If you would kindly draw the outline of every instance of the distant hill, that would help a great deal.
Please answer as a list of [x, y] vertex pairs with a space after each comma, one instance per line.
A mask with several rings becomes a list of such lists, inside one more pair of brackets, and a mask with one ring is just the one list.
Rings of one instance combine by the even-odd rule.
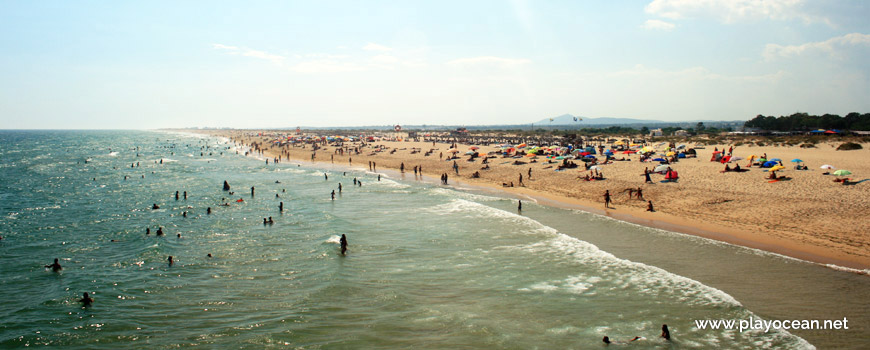
[[[565, 114], [560, 116], [551, 118], [546, 118], [536, 122], [533, 124], [546, 126], [553, 125], [598, 125], [641, 124], [646, 123], [650, 124], [661, 123], [665, 123], [667, 122], [656, 120], [635, 119], [627, 118], [611, 118], [607, 117], [597, 118], [591, 118], [575, 116], [570, 114]], [[577, 117], [577, 121], [573, 120]]]

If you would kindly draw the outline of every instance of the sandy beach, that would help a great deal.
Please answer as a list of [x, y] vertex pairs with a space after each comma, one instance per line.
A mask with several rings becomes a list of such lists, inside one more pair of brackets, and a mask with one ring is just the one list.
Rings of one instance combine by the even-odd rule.
[[[422, 167], [422, 174], [434, 182], [444, 173], [448, 173], [450, 185], [459, 183], [507, 192], [543, 204], [584, 210], [643, 225], [696, 235], [816, 262], [860, 269], [870, 268], [870, 223], [865, 216], [870, 208], [868, 193], [870, 175], [869, 148], [865, 143], [863, 150], [836, 151], [841, 142], [819, 143], [815, 149], [786, 146], [737, 146], [732, 155], [743, 157], [766, 154], [771, 158], [781, 158], [786, 169], [777, 174], [791, 177], [788, 181], [769, 182], [767, 170], [754, 167], [745, 172], [722, 172], [724, 164], [710, 161], [714, 148], [723, 149], [730, 145], [710, 145], [697, 149], [697, 157], [683, 159], [671, 165], [680, 175], [679, 182], [662, 182], [664, 175], [652, 174], [653, 183], [644, 183], [644, 169], [657, 167], [658, 162], [639, 162], [637, 155], [615, 155], [631, 160], [599, 165], [605, 181], [584, 181], [586, 171], [581, 162], [578, 168], [556, 171], [557, 163], [549, 164], [540, 156], [534, 164], [528, 158], [518, 159], [526, 164], [515, 165], [512, 158], [489, 158], [487, 171], [479, 158], [471, 162], [461, 155], [472, 146], [480, 147], [479, 152], [491, 152], [499, 149], [493, 145], [473, 145], [459, 144], [458, 175], [453, 168], [454, 161], [447, 161], [449, 143], [379, 141], [370, 143], [357, 154], [338, 154], [333, 146], [323, 147], [316, 152], [314, 162], [324, 162], [369, 170], [369, 162], [374, 162], [377, 170], [398, 170], [403, 162], [405, 179], [415, 179], [414, 166]], [[256, 142], [262, 146], [265, 157], [311, 162], [311, 146], [272, 146], [273, 137], [257, 136], [254, 130], [192, 130], [197, 132], [226, 137], [246, 145]], [[829, 164], [852, 172], [851, 179], [860, 183], [848, 185], [834, 182], [835, 175], [823, 175], [822, 164]], [[605, 210], [603, 200], [605, 189], [612, 194], [614, 208]], [[644, 200], [629, 197], [628, 189], [642, 188]], [[793, 158], [803, 159], [809, 170], [794, 170]], [[647, 212], [647, 199], [652, 201], [656, 212]], [[749, 162], [744, 159], [730, 164], [745, 167]], [[371, 152], [378, 146], [384, 147], [382, 152]], [[480, 178], [472, 178], [473, 172], [479, 172]], [[520, 174], [524, 185], [519, 185]]]

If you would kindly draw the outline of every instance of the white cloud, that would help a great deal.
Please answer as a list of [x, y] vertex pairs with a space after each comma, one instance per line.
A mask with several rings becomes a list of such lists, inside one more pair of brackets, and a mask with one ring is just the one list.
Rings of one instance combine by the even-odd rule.
[[610, 73], [615, 77], [641, 77], [651, 79], [664, 81], [676, 79], [679, 80], [709, 80], [739, 82], [773, 82], [781, 79], [789, 74], [781, 70], [772, 74], [741, 76], [733, 76], [714, 73], [703, 67], [692, 67], [680, 70], [670, 71], [646, 67], [640, 64], [631, 69]]
[[243, 56], [264, 59], [272, 61], [276, 63], [280, 63], [284, 58], [283, 56], [271, 54], [263, 51], [253, 50], [247, 50], [242, 53]]
[[336, 73], [361, 71], [366, 70], [366, 67], [350, 62], [344, 62], [332, 60], [313, 60], [298, 63], [290, 67], [290, 70], [299, 73], [315, 74], [318, 73]]
[[813, 53], [820, 53], [828, 55], [835, 58], [843, 58], [845, 48], [857, 46], [870, 46], [870, 35], [859, 33], [851, 33], [839, 37], [835, 37], [821, 42], [811, 42], [798, 45], [789, 45], [767, 44], [762, 54], [765, 59], [769, 61], [779, 57], [788, 58]]
[[233, 51], [238, 50], [238, 47], [225, 45], [215, 43], [217, 44], [212, 44], [212, 47], [215, 49], [229, 50]]
[[373, 43], [367, 43], [364, 47], [363, 45], [363, 50], [370, 51], [380, 51], [385, 52], [394, 50], [392, 48], [377, 44]]
[[285, 58], [285, 57], [278, 55], [268, 53], [264, 51], [255, 50], [244, 48], [246, 49], [239, 48], [239, 47], [220, 44], [211, 44], [214, 49], [227, 51], [228, 54], [233, 55], [238, 55], [268, 60], [276, 64], [280, 64]]
[[731, 23], [743, 20], [757, 20], [761, 19], [784, 20], [799, 19], [806, 23], [823, 22], [832, 25], [827, 18], [814, 15], [804, 10], [804, 0], [654, 0], [644, 8], [647, 13], [670, 19], [676, 19], [706, 17], [718, 18], [722, 22]]
[[371, 61], [375, 63], [384, 64], [394, 64], [399, 62], [399, 59], [394, 56], [388, 55], [378, 55], [371, 58]]
[[648, 30], [658, 30], [669, 31], [675, 28], [675, 24], [659, 20], [652, 20], [647, 20], [641, 27]]
[[460, 58], [447, 62], [447, 65], [458, 66], [486, 65], [491, 66], [497, 66], [503, 68], [508, 68], [528, 64], [530, 64], [532, 61], [528, 59], [519, 59], [505, 58], [490, 56], [478, 56], [480, 57]]

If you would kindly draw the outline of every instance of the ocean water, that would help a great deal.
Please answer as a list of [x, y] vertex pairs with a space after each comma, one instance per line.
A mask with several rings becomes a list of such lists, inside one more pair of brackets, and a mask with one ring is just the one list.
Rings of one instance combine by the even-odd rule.
[[[379, 182], [376, 174], [362, 170], [293, 163], [267, 164], [224, 139], [174, 133], [141, 131], [0, 131], [0, 295], [7, 299], [0, 307], [0, 348], [52, 345], [76, 349], [156, 348], [449, 349], [579, 349], [603, 347], [602, 336], [622, 341], [641, 336], [631, 348], [708, 348], [751, 349], [862, 348], [870, 344], [867, 325], [870, 278], [749, 249], [620, 222], [579, 211], [551, 208], [524, 201], [524, 212], [517, 213], [515, 199], [385, 174]], [[697, 330], [696, 319], [750, 319], [849, 318], [852, 329], [836, 331], [777, 331]], [[55, 274], [42, 266], [59, 257], [64, 271]], [[340, 256], [338, 242], [343, 233], [349, 238], [348, 255]], [[662, 323], [669, 326], [673, 339], [669, 342], [658, 337]], [[96, 301], [85, 309], [77, 300], [88, 291]], [[187, 192], [188, 199], [175, 200], [175, 191]], [[225, 179], [233, 193], [221, 190]], [[155, 236], [159, 226], [167, 235]], [[270, 216], [275, 224], [262, 224]]]

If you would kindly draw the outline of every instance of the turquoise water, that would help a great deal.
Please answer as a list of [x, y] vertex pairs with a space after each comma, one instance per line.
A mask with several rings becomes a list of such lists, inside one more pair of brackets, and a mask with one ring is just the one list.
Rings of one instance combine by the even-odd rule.
[[[84, 349], [129, 347], [282, 348], [329, 349], [480, 348], [541, 349], [602, 347], [605, 334], [616, 340], [646, 337], [630, 345], [641, 348], [765, 348], [860, 347], [867, 344], [868, 278], [815, 265], [701, 239], [636, 226], [585, 213], [525, 203], [520, 215], [513, 199], [405, 179], [384, 177], [358, 169], [323, 168], [287, 163], [275, 165], [236, 153], [244, 150], [222, 139], [144, 131], [0, 131], [0, 260], [0, 293], [9, 300], [0, 308], [0, 348], [53, 345]], [[694, 319], [822, 318], [848, 317], [858, 331], [748, 332], [695, 329]], [[338, 240], [343, 233], [349, 238], [348, 256], [340, 256]], [[58, 257], [64, 270], [57, 274], [42, 267]], [[87, 291], [96, 301], [86, 309], [76, 301]], [[667, 322], [674, 339], [668, 343], [657, 336]], [[330, 193], [341, 182], [344, 190], [330, 201]], [[189, 198], [175, 201], [175, 191], [187, 191]], [[232, 185], [233, 195], [221, 190], [224, 179]], [[263, 225], [263, 218], [272, 216], [275, 224]], [[155, 236], [156, 228], [163, 227], [166, 236]], [[362, 180], [362, 186], [353, 186], [353, 177]]]

